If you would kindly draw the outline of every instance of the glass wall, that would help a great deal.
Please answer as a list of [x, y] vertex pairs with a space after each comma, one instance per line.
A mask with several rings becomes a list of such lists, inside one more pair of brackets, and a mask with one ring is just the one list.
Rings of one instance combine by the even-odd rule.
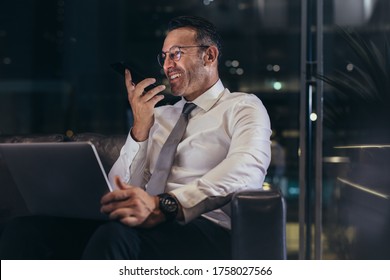
[[323, 166], [323, 257], [329, 259], [390, 259], [390, 242], [388, 238], [390, 231], [389, 173], [390, 167], [390, 128], [389, 124], [390, 86], [390, 58], [389, 54], [390, 24], [390, 0], [354, 1], [334, 1], [324, 1], [324, 92]]

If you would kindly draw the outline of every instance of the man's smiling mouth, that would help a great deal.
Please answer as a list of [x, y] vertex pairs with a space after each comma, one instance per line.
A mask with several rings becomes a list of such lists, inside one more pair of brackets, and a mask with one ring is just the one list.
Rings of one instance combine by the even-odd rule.
[[170, 74], [169, 79], [172, 80], [176, 79], [182, 76], [182, 74], [178, 73], [175, 74], [171, 75]]

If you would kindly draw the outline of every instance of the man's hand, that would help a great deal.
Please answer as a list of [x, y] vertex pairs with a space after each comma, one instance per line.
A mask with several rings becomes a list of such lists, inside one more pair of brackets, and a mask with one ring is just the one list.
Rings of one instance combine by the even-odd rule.
[[141, 142], [147, 139], [149, 134], [149, 131], [152, 126], [154, 122], [154, 108], [157, 103], [165, 97], [157, 94], [161, 92], [166, 88], [165, 85], [160, 85], [146, 92], [144, 91], [146, 87], [154, 83], [156, 79], [152, 78], [148, 78], [142, 81], [135, 85], [132, 81], [132, 79], [130, 71], [126, 69], [125, 75], [125, 79], [126, 87], [128, 95], [128, 100], [132, 109], [134, 120], [134, 124], [132, 130], [131, 129], [132, 136], [135, 140]]
[[101, 211], [109, 216], [110, 219], [114, 220], [118, 220], [124, 224], [133, 227], [138, 226], [148, 228], [152, 227], [166, 220], [165, 217], [158, 208], [159, 200], [157, 196], [151, 196], [141, 188], [128, 185], [120, 181], [119, 177], [115, 177], [115, 183], [120, 188], [104, 195], [101, 201], [102, 204]]

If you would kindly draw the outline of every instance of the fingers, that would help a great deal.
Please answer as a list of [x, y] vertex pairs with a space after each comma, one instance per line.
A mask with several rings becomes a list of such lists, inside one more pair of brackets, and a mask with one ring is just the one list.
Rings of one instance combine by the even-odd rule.
[[[154, 97], [159, 97], [163, 98], [163, 95], [156, 95], [165, 90], [166, 86], [164, 85], [159, 85], [147, 91], [145, 91], [141, 94], [141, 98], [143, 98], [146, 102], [150, 100]], [[143, 87], [143, 82], [146, 82], [146, 80], [144, 80], [138, 84], [140, 85], [138, 86]], [[149, 84], [146, 84], [146, 86], [149, 86]]]
[[146, 103], [151, 102], [149, 103], [154, 103], [153, 106], [159, 101], [165, 97], [162, 95], [157, 95], [161, 92], [165, 90], [166, 86], [164, 85], [160, 85], [156, 86], [151, 89], [145, 90], [151, 85], [155, 85], [153, 84], [157, 81], [153, 78], [147, 78], [138, 83], [135, 87], [134, 93], [133, 97], [137, 97], [140, 101]]
[[123, 209], [130, 208], [134, 207], [129, 199], [131, 197], [129, 196], [125, 196], [119, 197], [121, 196], [116, 196], [114, 199], [110, 200], [110, 202], [103, 204], [102, 203], [101, 211], [102, 213], [109, 214], [119, 209]]
[[101, 200], [101, 204], [102, 204], [104, 208], [104, 204], [105, 205], [111, 204], [117, 202], [124, 201], [128, 199], [132, 196], [131, 192], [126, 191], [122, 190], [115, 190], [103, 196]]
[[128, 226], [136, 226], [140, 224], [144, 221], [144, 217], [138, 214], [140, 213], [135, 213], [133, 209], [129, 208], [121, 208], [114, 211], [109, 214], [109, 218], [112, 220], [118, 220], [124, 224]]
[[135, 85], [132, 81], [132, 77], [130, 72], [127, 68], [125, 71], [125, 83], [128, 90], [134, 89]]
[[132, 227], [140, 225], [142, 222], [138, 217], [132, 216], [127, 216], [121, 219], [120, 220], [121, 223], [129, 227]]
[[137, 198], [141, 189], [128, 185], [122, 182], [117, 175], [114, 180], [119, 189], [117, 189], [103, 196], [101, 200], [102, 207], [101, 208], [101, 212], [108, 214], [116, 209], [127, 207], [136, 207], [138, 203], [139, 199]]
[[101, 202], [102, 205], [107, 204], [116, 201], [122, 201], [127, 199], [131, 196], [131, 192], [122, 191], [133, 188], [132, 186], [126, 184], [121, 181], [119, 176], [115, 176], [114, 181], [118, 189], [108, 193], [102, 197]]
[[110, 220], [118, 220], [129, 226], [137, 226], [143, 224], [148, 218], [158, 207], [158, 198], [150, 195], [140, 188], [131, 186], [124, 183], [117, 177], [115, 177], [115, 183], [119, 188], [102, 197], [101, 202], [102, 203], [101, 212], [109, 216]]
[[128, 94], [131, 99], [134, 96], [141, 97], [146, 95], [147, 96], [146, 101], [150, 100], [151, 99], [156, 95], [164, 90], [165, 90], [166, 86], [165, 85], [161, 85], [157, 86], [152, 89], [145, 92], [145, 90], [147, 87], [156, 83], [156, 79], [152, 78], [147, 78], [143, 80], [136, 84], [132, 81], [132, 77], [130, 71], [126, 69], [125, 72], [125, 82]]
[[145, 203], [139, 199], [130, 198], [125, 200], [117, 201], [113, 201], [109, 203], [102, 206], [101, 208], [101, 212], [109, 216], [110, 220], [118, 220], [125, 224], [129, 226], [136, 226], [141, 224], [145, 221], [152, 211], [152, 210], [147, 207], [145, 207]]

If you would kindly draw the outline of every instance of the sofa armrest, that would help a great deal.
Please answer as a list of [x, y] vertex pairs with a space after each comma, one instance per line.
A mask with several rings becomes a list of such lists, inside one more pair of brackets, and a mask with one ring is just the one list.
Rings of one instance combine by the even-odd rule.
[[275, 190], [265, 191], [260, 190], [258, 191], [241, 191], [233, 196], [231, 205], [232, 209], [232, 255], [233, 259], [255, 259], [259, 260], [263, 259], [274, 260], [287, 258], [286, 247], [286, 208], [285, 201], [280, 191]]

